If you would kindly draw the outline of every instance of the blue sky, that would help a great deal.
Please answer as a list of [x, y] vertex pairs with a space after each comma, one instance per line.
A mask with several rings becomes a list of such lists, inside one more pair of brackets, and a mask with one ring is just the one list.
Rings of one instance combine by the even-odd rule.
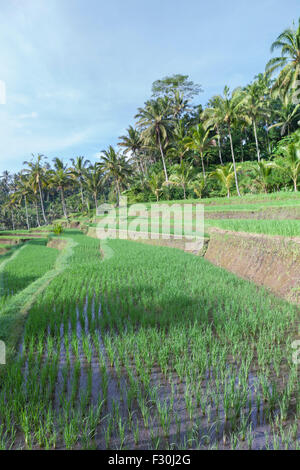
[[258, 73], [263, 71], [270, 54], [270, 45], [280, 32], [300, 16], [299, 0], [216, 0], [212, 3], [205, 0], [85, 0], [0, 0], [0, 79], [6, 83], [6, 105], [0, 105], [0, 172], [5, 170], [16, 171], [21, 169], [23, 160], [30, 158], [31, 153], [43, 153], [51, 159], [56, 156], [66, 159], [80, 155], [94, 160], [102, 149], [117, 142], [119, 137], [134, 120], [135, 111], [150, 95], [152, 82], [169, 74], [178, 73], [188, 74], [193, 81], [202, 85], [204, 92], [198, 97], [203, 106], [213, 94], [222, 92], [225, 84], [231, 87], [247, 84]]

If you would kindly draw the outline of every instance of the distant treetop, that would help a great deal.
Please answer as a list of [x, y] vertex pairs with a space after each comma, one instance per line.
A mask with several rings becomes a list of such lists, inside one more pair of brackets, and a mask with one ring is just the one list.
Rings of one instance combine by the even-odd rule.
[[191, 80], [189, 80], [189, 75], [175, 74], [173, 75], [164, 77], [163, 79], [155, 81], [152, 86], [152, 96], [156, 97], [168, 95], [168, 96], [173, 95], [177, 92], [179, 92], [183, 94], [185, 98], [192, 99], [196, 96], [203, 91], [201, 85], [196, 84]]

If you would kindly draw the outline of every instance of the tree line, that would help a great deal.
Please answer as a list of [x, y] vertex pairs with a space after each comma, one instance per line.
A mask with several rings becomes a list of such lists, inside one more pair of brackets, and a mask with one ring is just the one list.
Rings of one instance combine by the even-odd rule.
[[70, 213], [88, 213], [105, 200], [114, 201], [118, 207], [121, 194], [126, 194], [131, 202], [158, 201], [162, 199], [179, 199], [237, 195], [241, 196], [248, 192], [269, 192], [283, 189], [297, 191], [300, 168], [300, 18], [297, 25], [282, 32], [271, 46], [271, 52], [278, 50], [279, 54], [269, 61], [264, 72], [257, 75], [251, 83], [231, 91], [226, 85], [222, 94], [212, 97], [204, 108], [196, 102], [203, 88], [190, 80], [187, 75], [176, 74], [153, 82], [151, 97], [137, 110], [134, 126], [129, 126], [125, 135], [120, 136], [117, 149], [111, 146], [101, 152], [99, 161], [92, 163], [81, 155], [66, 164], [62, 158], [55, 158], [51, 163], [42, 155], [33, 156], [31, 160], [24, 162], [24, 168], [17, 174], [2, 173], [0, 184], [1, 223], [3, 227], [16, 228], [38, 226], [49, 223], [62, 216], [68, 219]]

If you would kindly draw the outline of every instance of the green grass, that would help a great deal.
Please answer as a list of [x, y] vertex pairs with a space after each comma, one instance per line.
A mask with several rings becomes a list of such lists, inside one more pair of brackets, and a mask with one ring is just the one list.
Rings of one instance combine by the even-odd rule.
[[2, 303], [3, 305], [10, 296], [14, 295], [42, 276], [53, 267], [55, 261], [58, 253], [55, 249], [46, 247], [45, 244], [46, 240], [36, 239], [24, 244], [21, 251], [20, 251], [18, 256], [5, 266], [5, 269], [1, 271], [0, 284], [0, 292]]
[[214, 220], [205, 219], [205, 225], [206, 229], [211, 226], [217, 227], [222, 229], [235, 231], [239, 232], [258, 233], [272, 235], [278, 235], [288, 237], [300, 237], [300, 220], [254, 220], [248, 219]]
[[[225, 197], [208, 198], [198, 199], [177, 200], [167, 201], [159, 201], [159, 203], [168, 204], [179, 203], [177, 204], [191, 203], [195, 203], [199, 202], [207, 206], [213, 205], [222, 206], [233, 205], [238, 204], [236, 205], [255, 204], [259, 204], [263, 205], [274, 204], [282, 203], [292, 205], [298, 205], [300, 202], [300, 198], [298, 193], [281, 191], [273, 193], [265, 194], [246, 194], [241, 197], [233, 196], [229, 198]], [[143, 203], [148, 207], [150, 207], [151, 203]]]
[[[216, 227], [227, 230], [252, 233], [259, 233], [271, 235], [278, 235], [288, 237], [300, 237], [300, 220], [265, 220], [243, 219], [213, 219], [205, 218], [205, 233], [208, 233], [208, 227]], [[149, 225], [142, 227], [137, 226], [135, 231], [138, 233], [140, 232], [155, 233], [170, 233], [170, 235], [174, 235], [175, 231], [173, 222], [163, 229], [162, 224], [162, 219], [157, 217], [153, 220], [149, 219]], [[193, 235], [194, 233], [191, 228], [191, 224], [186, 224], [184, 232], [184, 235]], [[127, 225], [122, 221], [116, 224], [116, 229], [126, 230]], [[128, 220], [128, 231], [130, 232], [132, 229], [130, 225], [131, 220]], [[114, 223], [108, 223], [108, 228], [114, 228]], [[89, 225], [94, 228], [95, 228], [99, 225], [96, 223]]]
[[1, 244], [0, 242], [0, 250], [5, 250], [6, 251], [10, 249], [10, 246], [6, 244]]
[[292, 362], [291, 344], [294, 339], [298, 309], [250, 283], [212, 265], [203, 259], [180, 251], [119, 240], [109, 242], [106, 259], [101, 258], [99, 241], [73, 231], [66, 231], [65, 237], [72, 238], [75, 245], [63, 269], [37, 298], [30, 308], [24, 332], [22, 354], [5, 369], [0, 394], [0, 444], [2, 448], [111, 448], [115, 449], [150, 448], [169, 449], [173, 443], [176, 449], [222, 447], [224, 436], [230, 448], [244, 444], [247, 448], [252, 447], [256, 426], [264, 424], [267, 434], [262, 446], [276, 447], [280, 429], [280, 447], [283, 439], [292, 449], [297, 447], [293, 423], [299, 418], [300, 400], [296, 366]]

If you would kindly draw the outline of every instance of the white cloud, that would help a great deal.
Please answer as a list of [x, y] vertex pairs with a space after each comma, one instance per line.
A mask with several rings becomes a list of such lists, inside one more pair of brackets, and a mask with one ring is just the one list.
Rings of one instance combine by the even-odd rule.
[[38, 117], [38, 113], [36, 112], [32, 112], [30, 113], [21, 114], [16, 117], [20, 120], [35, 119]]

